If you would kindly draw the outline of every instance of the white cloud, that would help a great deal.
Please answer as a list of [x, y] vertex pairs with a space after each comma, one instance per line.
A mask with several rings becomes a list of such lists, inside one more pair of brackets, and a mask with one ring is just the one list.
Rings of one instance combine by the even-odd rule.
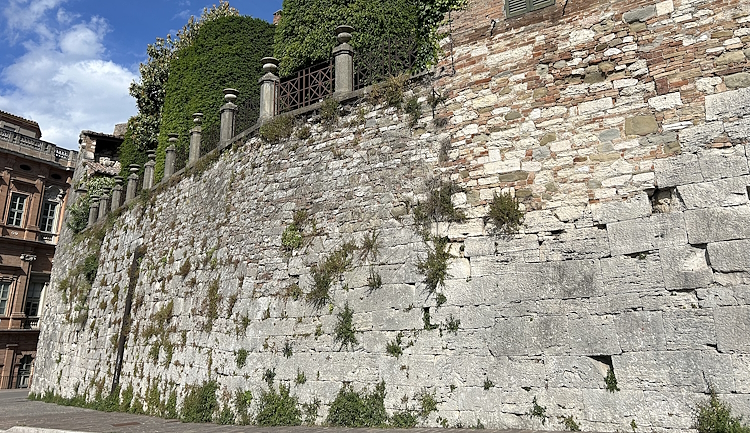
[[[65, 0], [12, 0], [3, 11], [9, 34], [5, 36], [12, 43], [19, 40], [26, 52], [0, 73], [0, 109], [38, 122], [45, 140], [67, 148], [78, 149], [78, 134], [85, 129], [111, 133], [116, 123], [124, 122], [136, 112], [135, 103], [128, 93], [128, 86], [137, 77], [132, 71], [107, 59], [104, 37], [108, 31], [107, 21], [97, 16], [81, 23], [78, 16], [59, 7]], [[14, 14], [20, 14], [27, 18], [21, 23]]]

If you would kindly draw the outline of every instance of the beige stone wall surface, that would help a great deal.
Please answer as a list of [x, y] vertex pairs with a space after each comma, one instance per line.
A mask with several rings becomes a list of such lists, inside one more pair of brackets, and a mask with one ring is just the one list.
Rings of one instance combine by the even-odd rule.
[[[585, 430], [626, 431], [634, 419], [640, 431], [689, 431], [697, 403], [706, 399], [710, 386], [741, 415], [750, 416], [750, 172], [748, 168], [750, 4], [738, 1], [590, 2], [571, 0], [507, 21], [498, 2], [471, 2], [468, 11], [452, 14], [453, 43], [444, 39], [447, 55], [431, 76], [410, 84], [405, 97], [417, 96], [423, 110], [413, 127], [409, 113], [364, 99], [343, 107], [341, 118], [331, 127], [314, 115], [300, 119], [311, 131], [274, 144], [253, 137], [224, 154], [203, 172], [183, 175], [120, 215], [102, 242], [98, 273], [90, 291], [64, 303], [60, 290], [47, 297], [33, 391], [93, 395], [111, 385], [128, 288], [132, 287], [133, 325], [128, 328], [121, 382], [147, 403], [150, 390], [164, 401], [173, 390], [181, 402], [188, 385], [217, 380], [219, 400], [231, 406], [235, 390], [251, 390], [256, 397], [265, 388], [264, 373], [268, 369], [304, 403], [321, 400], [317, 423], [324, 421], [330, 403], [345, 382], [360, 390], [385, 380], [388, 412], [419, 407], [419, 394], [434, 393], [439, 408], [423, 422], [428, 425], [482, 425], [495, 428], [541, 428], [541, 419], [529, 416], [535, 401], [549, 416], [544, 427], [563, 430], [562, 418], [571, 417]], [[432, 234], [449, 238], [451, 257], [446, 282], [431, 294], [418, 267], [434, 246], [416, 230], [414, 211], [440, 183], [455, 185], [451, 203], [467, 215], [463, 223], [433, 223]], [[333, 282], [330, 301], [317, 308], [305, 299], [314, 287], [313, 270], [347, 242], [362, 243], [377, 233], [377, 256], [354, 253], [350, 268]], [[499, 236], [485, 217], [495, 193], [513, 193], [525, 212], [519, 234]], [[75, 267], [90, 253], [85, 240], [58, 247], [52, 285], [77, 279]], [[333, 340], [338, 315], [347, 304], [354, 311], [357, 345], [343, 349]], [[308, 211], [302, 247], [288, 252], [281, 238], [298, 210]], [[397, 358], [385, 350], [400, 334], [403, 353]], [[618, 391], [607, 391], [605, 377], [611, 367], [617, 379]], [[367, 281], [379, 274], [383, 286], [372, 290]], [[238, 367], [237, 352], [247, 350], [247, 364]], [[434, 95], [446, 97], [433, 110]]]

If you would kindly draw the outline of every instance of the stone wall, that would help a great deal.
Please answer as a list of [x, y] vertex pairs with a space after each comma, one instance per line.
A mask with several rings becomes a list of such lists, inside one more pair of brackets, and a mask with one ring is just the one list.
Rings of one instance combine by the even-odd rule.
[[[364, 100], [344, 107], [344, 115], [332, 128], [313, 116], [301, 120], [311, 128], [311, 137], [270, 144], [254, 137], [224, 154], [204, 171], [180, 176], [121, 215], [103, 239], [97, 277], [88, 296], [64, 303], [58, 290], [47, 296], [33, 391], [70, 396], [110, 389], [129, 284], [134, 322], [127, 330], [121, 386], [132, 385], [139, 400], [176, 393], [181, 402], [188, 385], [217, 380], [219, 399], [229, 405], [236, 389], [260, 393], [268, 369], [304, 403], [320, 399], [319, 424], [343, 382], [363, 390], [385, 380], [389, 412], [418, 407], [418, 395], [433, 392], [439, 404], [424, 424], [499, 427], [542, 427], [541, 419], [528, 416], [535, 404], [546, 409], [547, 428], [562, 429], [561, 417], [571, 417], [585, 430], [629, 430], [631, 421], [646, 431], [681, 431], [691, 429], [694, 409], [711, 387], [740, 414], [750, 417], [750, 177], [748, 167], [749, 104], [750, 5], [738, 1], [592, 2], [573, 0], [506, 21], [496, 2], [473, 2], [467, 11], [453, 15], [454, 43], [433, 77], [411, 84], [424, 112], [412, 128], [409, 114]], [[432, 247], [415, 228], [414, 210], [440, 182], [457, 186], [451, 202], [468, 216], [465, 222], [432, 224], [432, 234], [449, 237], [452, 256], [445, 285], [430, 293], [418, 268]], [[362, 243], [377, 233], [377, 256], [355, 254], [350, 269], [333, 282], [331, 301], [318, 309], [305, 300], [314, 285], [311, 270], [348, 242]], [[492, 196], [503, 191], [515, 194], [525, 212], [525, 223], [516, 236], [497, 236], [485, 219]], [[89, 254], [88, 242], [80, 240], [58, 247], [52, 285], [77, 276], [76, 264]], [[333, 340], [338, 315], [347, 304], [354, 311], [357, 345], [343, 349]], [[282, 236], [298, 210], [308, 211], [303, 247], [290, 251], [282, 246]], [[403, 354], [396, 358], [385, 351], [400, 335]], [[604, 380], [611, 368], [617, 379], [617, 391], [609, 392]], [[247, 350], [247, 364], [239, 368], [236, 353]], [[383, 286], [375, 289], [367, 281], [380, 274]], [[432, 110], [429, 95], [446, 97]], [[301, 371], [307, 381], [295, 383]]]

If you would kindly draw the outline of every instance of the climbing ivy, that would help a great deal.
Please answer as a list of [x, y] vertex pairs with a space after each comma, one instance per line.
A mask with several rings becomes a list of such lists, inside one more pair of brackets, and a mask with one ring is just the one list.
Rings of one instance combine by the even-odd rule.
[[360, 55], [378, 51], [383, 44], [412, 39], [416, 43], [417, 69], [433, 63], [437, 58], [438, 26], [442, 23], [446, 12], [464, 7], [467, 0], [385, 0], [381, 1], [359, 0], [284, 0], [281, 20], [278, 26], [275, 41], [275, 55], [280, 61], [280, 73], [285, 76], [301, 67], [308, 66], [331, 57], [331, 51], [336, 44], [334, 31], [337, 26], [344, 24], [353, 26], [356, 30], [350, 43]]

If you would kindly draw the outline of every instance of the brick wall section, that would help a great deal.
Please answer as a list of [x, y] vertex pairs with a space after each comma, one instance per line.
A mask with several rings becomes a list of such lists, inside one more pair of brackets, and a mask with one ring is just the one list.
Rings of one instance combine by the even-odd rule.
[[[716, 130], [707, 141], [695, 141], [706, 126], [704, 97], [727, 89], [726, 76], [735, 88], [748, 80], [744, 70], [750, 65], [744, 53], [750, 40], [748, 6], [739, 2], [616, 2], [571, 0], [506, 21], [501, 2], [471, 2], [466, 12], [453, 13], [454, 50], [441, 64], [444, 76], [436, 83], [437, 90], [449, 96], [446, 111], [455, 132], [452, 138], [456, 178], [468, 187], [513, 187], [529, 200], [530, 209], [545, 209], [575, 197], [592, 202], [611, 199], [653, 187], [653, 160], [684, 152], [705, 152], [712, 148], [729, 148], [744, 141]], [[490, 36], [491, 20], [497, 20]]]

